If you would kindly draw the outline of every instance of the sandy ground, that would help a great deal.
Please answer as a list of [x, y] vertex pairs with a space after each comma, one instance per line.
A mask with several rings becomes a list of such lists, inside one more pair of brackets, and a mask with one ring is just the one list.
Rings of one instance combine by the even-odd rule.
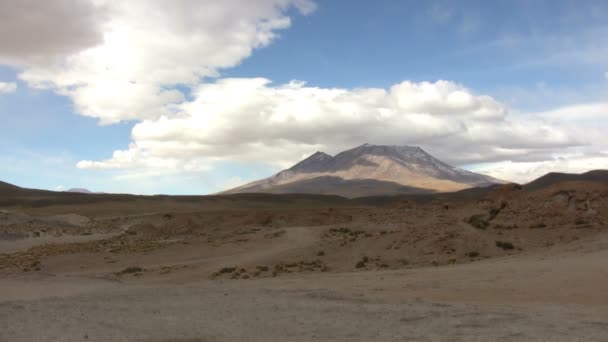
[[0, 253], [12, 253], [27, 250], [32, 247], [47, 244], [69, 243], [93, 241], [106, 239], [117, 235], [117, 233], [111, 233], [107, 234], [75, 235], [54, 236], [50, 235], [15, 239], [0, 239]]
[[203, 281], [176, 284], [156, 280], [121, 282], [83, 277], [64, 276], [41, 279], [32, 276], [0, 280], [0, 341], [231, 341], [405, 341], [605, 341], [608, 331], [608, 239], [603, 238], [540, 253], [499, 258], [467, 264], [394, 271], [378, 271], [299, 275], [267, 279]]

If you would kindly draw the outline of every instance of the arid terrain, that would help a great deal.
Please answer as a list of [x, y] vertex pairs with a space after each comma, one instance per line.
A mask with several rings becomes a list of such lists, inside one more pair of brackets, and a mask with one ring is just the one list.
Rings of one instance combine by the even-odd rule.
[[506, 184], [446, 194], [420, 194], [349, 199], [337, 196], [245, 194], [195, 197], [145, 196], [45, 192], [23, 189], [0, 182], [0, 341], [375, 341], [533, 341], [604, 341], [608, 335], [608, 178], [603, 170], [573, 177], [551, 174], [525, 186]]

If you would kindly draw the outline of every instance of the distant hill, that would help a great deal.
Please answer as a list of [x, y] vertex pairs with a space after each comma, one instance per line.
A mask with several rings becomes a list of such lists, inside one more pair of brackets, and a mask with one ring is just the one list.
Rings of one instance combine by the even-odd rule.
[[48, 193], [49, 194], [54, 193], [50, 191], [33, 189], [24, 188], [8, 183], [0, 181], [0, 199], [15, 196], [26, 196], [44, 194]]
[[456, 191], [473, 187], [486, 186], [503, 182], [494, 178], [453, 167], [435, 158], [420, 148], [411, 146], [390, 146], [365, 144], [332, 156], [323, 152], [317, 152], [288, 169], [282, 171], [271, 177], [256, 181], [224, 192], [225, 194], [254, 192], [263, 193], [299, 193], [332, 194], [348, 197], [443, 192]]
[[22, 189], [17, 186], [13, 185], [12, 184], [0, 181], [0, 191], [7, 190], [15, 190]]
[[[80, 205], [106, 203], [134, 203], [138, 200], [147, 201], [148, 205], [173, 200], [180, 203], [191, 202], [206, 206], [226, 206], [244, 208], [252, 208], [282, 206], [338, 206], [361, 205], [381, 206], [406, 200], [420, 202], [437, 201], [469, 201], [481, 199], [492, 193], [506, 189], [520, 189], [525, 192], [538, 190], [559, 183], [571, 181], [582, 181], [591, 186], [598, 182], [608, 182], [608, 170], [596, 170], [581, 174], [550, 173], [522, 186], [515, 184], [492, 184], [486, 187], [472, 187], [454, 192], [435, 192], [430, 190], [404, 186], [393, 182], [370, 180], [346, 180], [329, 176], [312, 178], [292, 183], [285, 183], [285, 190], [279, 186], [277, 193], [249, 192], [226, 195], [192, 196], [143, 196], [139, 195], [94, 193], [90, 194], [50, 191], [24, 188], [0, 181], [0, 208], [17, 206], [24, 207], [44, 207], [54, 205]], [[330, 194], [336, 192], [348, 192], [350, 199]], [[318, 193], [303, 193], [304, 189], [312, 189]], [[288, 193], [287, 190], [296, 190]]]
[[549, 186], [557, 183], [569, 181], [599, 181], [608, 182], [608, 170], [595, 170], [580, 174], [561, 173], [555, 172], [549, 173], [523, 186], [528, 190], [535, 190]]
[[69, 189], [64, 192], [77, 193], [92, 194], [93, 192], [87, 189], [83, 188], [73, 188]]

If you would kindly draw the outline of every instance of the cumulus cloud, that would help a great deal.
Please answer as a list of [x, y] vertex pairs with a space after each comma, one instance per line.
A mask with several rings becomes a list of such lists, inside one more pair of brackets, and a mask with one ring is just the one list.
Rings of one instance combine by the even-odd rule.
[[537, 116], [542, 118], [555, 127], [563, 131], [569, 132], [570, 135], [580, 137], [581, 141], [586, 145], [589, 152], [597, 152], [608, 147], [608, 143], [605, 132], [608, 131], [608, 103], [604, 102], [598, 102], [594, 103], [589, 103], [566, 106], [545, 112], [537, 113]]
[[[243, 0], [205, 1], [182, 0], [172, 1], [152, 0], [114, 1], [106, 0], [74, 1], [46, 1], [41, 7], [38, 1], [28, 1], [14, 9], [7, 5], [6, 16], [16, 16], [17, 27], [0, 36], [0, 44], [12, 46], [4, 56], [4, 62], [20, 63], [39, 56], [63, 54], [57, 62], [37, 63], [25, 63], [20, 77], [32, 87], [51, 89], [72, 99], [78, 112], [86, 116], [98, 118], [103, 125], [127, 120], [156, 119], [163, 115], [171, 115], [175, 110], [174, 105], [185, 100], [183, 89], [198, 84], [203, 77], [217, 77], [219, 70], [235, 66], [252, 53], [253, 49], [266, 46], [276, 39], [278, 31], [291, 26], [291, 19], [286, 13], [292, 7], [305, 14], [315, 10], [315, 4], [307, 0], [270, 0], [248, 1]], [[55, 26], [48, 34], [54, 37], [37, 49], [35, 43], [25, 46], [18, 45], [28, 35]], [[39, 26], [27, 24], [31, 16], [40, 18]], [[64, 17], [71, 11], [73, 17]]]
[[47, 63], [69, 54], [97, 44], [103, 42], [102, 24], [106, 17], [105, 7], [97, 5], [95, 1], [67, 0], [39, 1], [35, 0], [21, 0], [19, 1], [0, 1], [0, 8], [0, 59], [0, 63], [6, 64], [25, 65], [33, 63]]
[[15, 92], [17, 88], [17, 84], [13, 82], [0, 82], [0, 94], [6, 93], [10, 93]]
[[538, 161], [522, 162], [504, 161], [495, 163], [491, 163], [475, 168], [475, 171], [482, 172], [500, 179], [507, 179], [514, 182], [525, 183], [551, 172], [582, 173], [590, 170], [603, 169], [608, 169], [608, 153], [598, 153], [596, 154], [565, 154], [556, 156], [548, 160]]
[[208, 167], [210, 163], [220, 160], [241, 160], [264, 161], [284, 167], [317, 150], [322, 150], [332, 153], [366, 142], [381, 144], [415, 144], [428, 148], [430, 152], [447, 161], [459, 164], [500, 160], [522, 160], [548, 158], [552, 149], [574, 146], [580, 143], [564, 132], [538, 120], [509, 118], [509, 109], [503, 104], [486, 95], [478, 95], [461, 85], [450, 81], [424, 82], [417, 83], [405, 81], [388, 88], [363, 88], [351, 89], [310, 87], [301, 82], [273, 86], [269, 80], [262, 78], [231, 78], [200, 85], [194, 92], [192, 101], [187, 101], [176, 107], [175, 115], [142, 121], [133, 127], [132, 142], [128, 149], [114, 152], [113, 158], [101, 161], [82, 161], [77, 166], [81, 168], [127, 168], [154, 167], [189, 170]]
[[533, 154], [529, 160], [519, 160], [506, 157], [501, 161], [475, 166], [476, 170], [501, 178], [524, 183], [550, 172], [561, 172], [578, 173], [596, 169], [608, 169], [608, 144], [605, 133], [608, 129], [608, 103], [587, 103], [567, 106], [544, 112], [530, 114], [543, 120], [554, 129], [564, 132], [570, 136], [578, 137], [581, 144], [575, 147], [566, 149], [550, 149], [548, 154], [537, 156]]

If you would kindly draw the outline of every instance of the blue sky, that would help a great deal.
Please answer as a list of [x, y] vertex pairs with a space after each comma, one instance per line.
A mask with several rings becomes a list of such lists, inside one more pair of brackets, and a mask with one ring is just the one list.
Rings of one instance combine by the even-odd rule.
[[[8, 47], [0, 51], [0, 118], [4, 132], [0, 137], [0, 180], [24, 186], [48, 189], [83, 187], [98, 191], [143, 193], [206, 194], [269, 175], [319, 149], [332, 153], [366, 142], [382, 144], [414, 144], [455, 165], [522, 182], [552, 170], [578, 172], [593, 168], [608, 168], [608, 143], [602, 135], [608, 121], [608, 4], [604, 1], [342, 1], [264, 0], [253, 6], [247, 1], [153, 2], [137, 1], [127, 4], [109, 1], [101, 8], [85, 0], [65, 0], [26, 8], [0, 3], [0, 46]], [[23, 19], [37, 11], [42, 19], [36, 26]], [[71, 25], [63, 24], [73, 16], [80, 18]]]
[[[350, 2], [338, 1], [323, 2], [313, 15], [297, 19], [293, 27], [281, 33], [281, 38], [268, 48], [260, 50], [237, 67], [224, 72], [225, 76], [246, 77], [264, 76], [280, 83], [299, 78], [320, 87], [385, 87], [405, 79], [423, 81], [440, 79], [457, 80], [473, 89], [497, 91], [498, 87], [536, 87], [541, 81], [556, 87], [604, 83], [605, 56], [595, 56], [595, 63], [586, 61], [584, 57], [576, 58], [573, 49], [589, 50], [601, 48], [607, 28], [605, 17], [608, 7], [605, 2], [586, 2], [584, 6], [579, 2], [553, 1], [446, 1], [442, 2], [396, 1], [359, 2], [358, 6], [346, 6]], [[552, 62], [546, 61], [555, 57], [560, 58]]]

